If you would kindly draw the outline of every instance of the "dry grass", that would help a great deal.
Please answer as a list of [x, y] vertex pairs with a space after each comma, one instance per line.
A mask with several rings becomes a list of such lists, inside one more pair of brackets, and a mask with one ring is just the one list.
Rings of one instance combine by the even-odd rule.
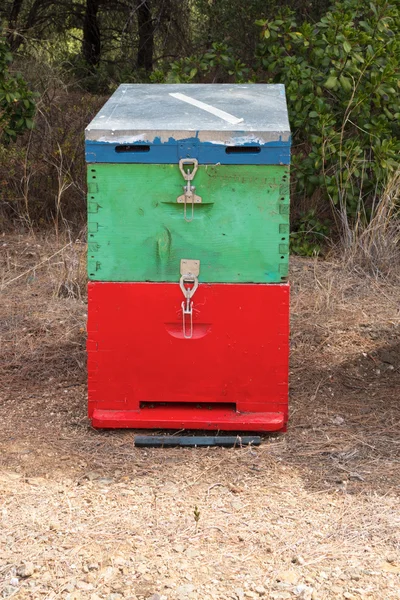
[[[96, 432], [89, 428], [85, 414], [85, 304], [83, 266], [84, 243], [18, 236], [2, 237], [2, 252], [0, 439], [1, 458], [0, 495], [2, 566], [2, 592], [18, 598], [110, 599], [131, 598], [148, 599], [153, 593], [170, 600], [194, 599], [289, 598], [318, 598], [370, 598], [374, 600], [399, 598], [400, 546], [399, 497], [400, 467], [399, 408], [400, 368], [398, 283], [345, 270], [340, 263], [303, 259], [292, 260], [292, 312], [291, 421], [287, 435], [265, 436], [261, 447], [234, 450], [206, 449], [142, 450], [134, 447], [132, 431]], [[10, 582], [22, 561], [32, 561], [36, 572], [13, 589]], [[196, 505], [201, 514], [197, 525], [193, 514]]]
[[400, 169], [391, 175], [381, 196], [375, 200], [371, 208], [371, 213], [368, 217], [361, 201], [355, 225], [350, 224], [345, 205], [341, 207], [340, 216], [342, 236], [342, 246], [344, 250], [344, 258], [348, 267], [359, 269], [369, 274], [400, 279], [400, 217], [399, 213], [400, 191]]
[[[74, 241], [67, 237], [56, 244], [54, 240], [49, 243], [44, 237], [22, 236], [3, 236], [2, 249], [2, 271], [0, 279], [0, 289], [2, 296], [1, 349], [2, 357], [0, 372], [6, 382], [15, 382], [17, 372], [21, 384], [25, 385], [30, 379], [34, 382], [46, 380], [53, 375], [59, 376], [62, 371], [66, 375], [80, 371], [82, 380], [85, 361], [83, 354], [86, 305], [85, 244], [78, 240]], [[70, 368], [66, 374], [66, 367]]]
[[15, 143], [6, 147], [0, 146], [0, 181], [1, 185], [0, 212], [0, 229], [13, 231], [16, 226], [22, 226], [26, 229], [33, 229], [51, 223], [57, 233], [71, 226], [76, 227], [84, 222], [86, 202], [86, 169], [84, 157], [84, 141], [82, 133], [87, 125], [104, 103], [105, 98], [67, 89], [53, 67], [41, 72], [34, 73], [38, 65], [30, 65], [34, 70], [26, 74], [28, 79], [33, 78], [34, 82], [32, 88], [39, 92], [39, 98], [35, 120], [35, 128], [18, 137]]

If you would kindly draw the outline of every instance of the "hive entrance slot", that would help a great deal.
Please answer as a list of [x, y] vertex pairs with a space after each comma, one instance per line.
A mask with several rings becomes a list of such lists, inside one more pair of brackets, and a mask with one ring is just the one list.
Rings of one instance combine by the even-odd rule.
[[162, 409], [169, 409], [173, 411], [199, 409], [206, 411], [207, 410], [211, 411], [216, 409], [219, 410], [223, 409], [224, 411], [237, 412], [236, 405], [235, 403], [213, 402], [204, 402], [200, 403], [189, 399], [185, 402], [178, 402], [144, 401], [140, 401], [140, 410], [146, 409], [153, 410]]
[[257, 154], [261, 152], [261, 150], [260, 146], [228, 146], [225, 150], [226, 154]]
[[137, 145], [139, 144], [133, 145], [129, 145], [125, 144], [123, 145], [119, 145], [115, 147], [115, 151], [118, 153], [138, 153], [149, 152], [150, 150], [150, 145]]

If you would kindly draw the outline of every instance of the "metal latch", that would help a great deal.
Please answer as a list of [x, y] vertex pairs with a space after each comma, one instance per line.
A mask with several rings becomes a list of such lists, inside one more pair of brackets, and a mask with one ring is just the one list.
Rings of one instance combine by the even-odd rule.
[[[177, 198], [177, 203], [184, 203], [184, 217], [187, 222], [192, 221], [194, 216], [194, 203], [202, 203], [202, 198], [194, 193], [196, 187], [191, 185], [191, 181], [193, 180], [198, 168], [198, 163], [197, 159], [189, 158], [184, 158], [179, 160], [179, 168], [187, 184], [183, 187], [184, 193]], [[187, 219], [187, 204], [191, 203], [191, 217]], [[185, 170], [185, 165], [193, 165], [192, 171], [189, 168]]]
[[[182, 259], [180, 265], [180, 272], [181, 276], [180, 281], [180, 287], [185, 297], [185, 301], [182, 302], [183, 334], [184, 338], [191, 339], [193, 335], [193, 303], [192, 298], [198, 287], [198, 279], [200, 268], [200, 261], [198, 260]], [[187, 320], [189, 320], [189, 327], [187, 327]]]

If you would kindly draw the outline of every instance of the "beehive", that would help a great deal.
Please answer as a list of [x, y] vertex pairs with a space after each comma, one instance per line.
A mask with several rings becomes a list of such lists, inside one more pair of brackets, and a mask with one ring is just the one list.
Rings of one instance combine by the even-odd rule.
[[284, 429], [287, 419], [288, 322], [289, 187], [290, 137], [284, 89], [281, 85], [126, 85], [120, 86], [86, 130], [86, 157], [88, 164], [88, 250], [89, 298], [88, 344], [89, 364], [89, 414], [96, 427], [176, 427], [263, 430]]

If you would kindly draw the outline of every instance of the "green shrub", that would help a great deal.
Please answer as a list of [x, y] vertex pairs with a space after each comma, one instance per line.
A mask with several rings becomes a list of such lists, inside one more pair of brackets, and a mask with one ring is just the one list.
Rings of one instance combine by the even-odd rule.
[[240, 83], [248, 79], [249, 70], [241, 60], [235, 58], [233, 51], [230, 47], [222, 43], [213, 43], [210, 49], [205, 53], [200, 56], [194, 56], [181, 59], [172, 63], [170, 71], [167, 76], [167, 81], [173, 83], [210, 82], [215, 83], [232, 81]]
[[400, 20], [398, 6], [383, 0], [368, 3], [360, 0], [348, 0], [344, 2], [335, 2], [331, 10], [317, 23], [306, 22], [298, 26], [289, 12], [272, 21], [258, 21], [261, 31], [261, 40], [257, 50], [257, 79], [262, 81], [285, 83], [293, 138], [293, 165], [297, 192], [309, 197], [318, 189], [322, 189], [342, 214], [352, 217], [368, 209], [383, 190], [388, 177], [396, 170], [400, 150], [399, 129], [400, 105], [399, 97], [400, 89], [399, 71], [400, 57]]
[[328, 220], [321, 221], [317, 216], [314, 209], [311, 209], [305, 213], [301, 214], [290, 235], [290, 249], [291, 253], [303, 256], [315, 256], [320, 254], [328, 239], [330, 232], [330, 224]]
[[35, 112], [35, 94], [29, 90], [26, 83], [20, 75], [11, 73], [9, 68], [12, 61], [12, 56], [8, 46], [5, 40], [4, 34], [0, 29], [0, 142], [7, 142], [14, 139], [26, 129], [32, 129], [34, 124], [33, 119]]

